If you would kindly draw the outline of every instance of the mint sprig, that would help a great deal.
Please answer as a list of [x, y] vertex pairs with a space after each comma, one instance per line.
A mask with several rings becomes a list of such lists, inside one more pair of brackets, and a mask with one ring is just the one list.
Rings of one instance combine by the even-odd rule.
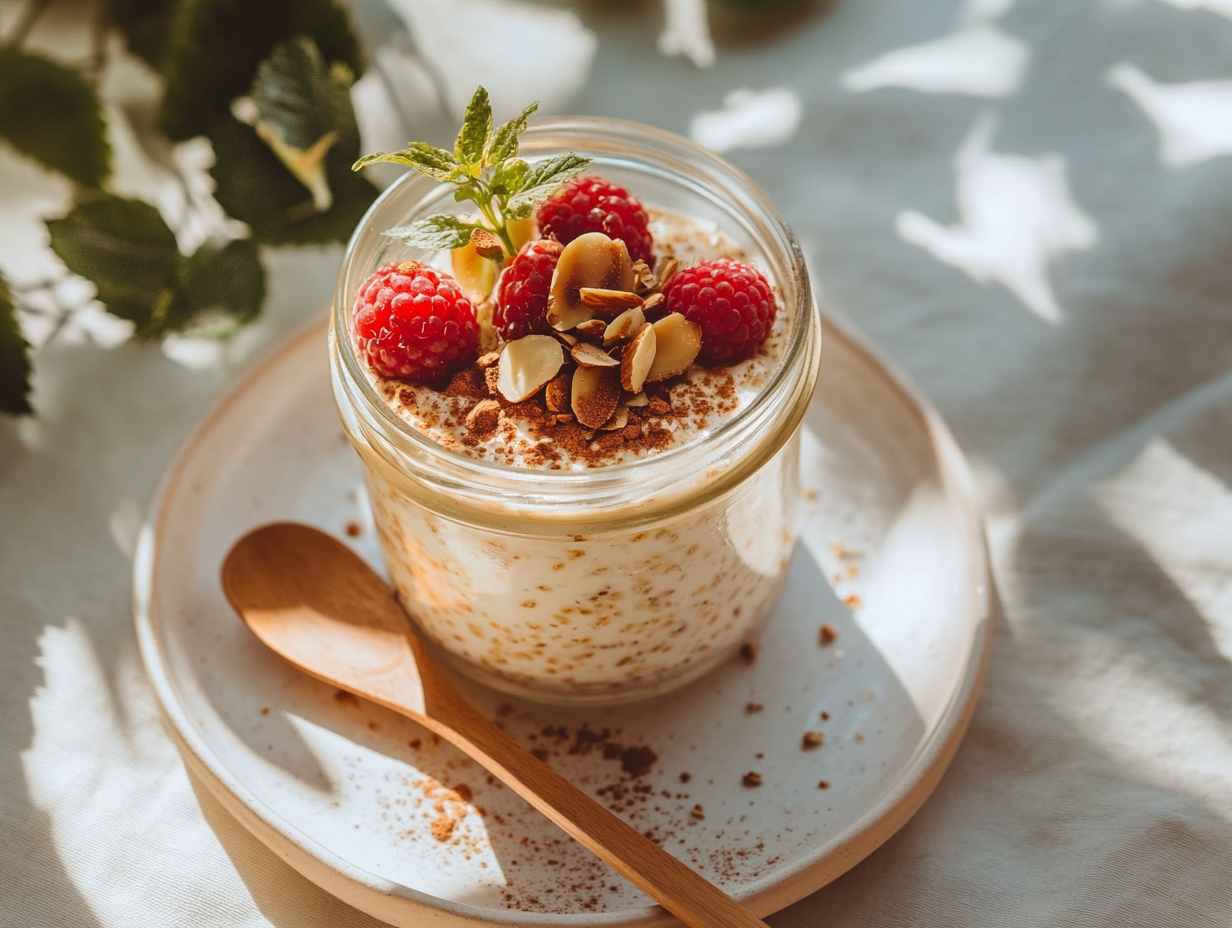
[[477, 222], [446, 214], [434, 215], [384, 232], [410, 245], [435, 250], [458, 248], [468, 244], [475, 229], [497, 235], [505, 252], [492, 258], [499, 263], [513, 256], [516, 250], [507, 223], [524, 219], [564, 183], [582, 173], [592, 160], [569, 152], [531, 165], [517, 157], [520, 137], [539, 102], [532, 103], [517, 116], [493, 130], [491, 105], [486, 89], [480, 85], [470, 101], [452, 153], [418, 141], [397, 152], [372, 154], [356, 161], [355, 170], [380, 161], [406, 165], [435, 180], [456, 185], [455, 201], [474, 201], [482, 216]]

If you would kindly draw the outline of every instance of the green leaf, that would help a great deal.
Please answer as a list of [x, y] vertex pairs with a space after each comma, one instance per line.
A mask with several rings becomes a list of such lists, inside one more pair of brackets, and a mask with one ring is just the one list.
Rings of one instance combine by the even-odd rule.
[[572, 153], [566, 153], [534, 164], [529, 169], [523, 181], [522, 189], [507, 201], [504, 212], [505, 216], [512, 219], [523, 219], [529, 216], [532, 208], [547, 199], [560, 185], [582, 173], [592, 161]]
[[229, 336], [258, 316], [266, 295], [266, 275], [259, 259], [257, 246], [250, 240], [233, 240], [223, 244], [207, 243], [182, 262], [178, 282], [181, 299], [176, 302], [177, 314], [166, 331], [187, 331], [211, 337]]
[[465, 182], [470, 176], [451, 153], [422, 142], [412, 142], [406, 149], [392, 153], [378, 153], [360, 158], [352, 167], [357, 170], [376, 162], [387, 162], [404, 164], [436, 180], [444, 182]]
[[165, 54], [172, 26], [177, 0], [104, 0], [104, 14], [106, 21], [120, 30], [126, 38], [129, 50], [156, 69], [160, 68]]
[[492, 128], [492, 111], [488, 94], [484, 86], [479, 86], [474, 93], [467, 107], [462, 126], [455, 142], [454, 157], [459, 163], [474, 168], [470, 176], [478, 176], [478, 170], [482, 168], [486, 149]]
[[489, 164], [496, 165], [516, 155], [519, 147], [519, 137], [524, 132], [529, 118], [538, 108], [540, 102], [536, 101], [531, 104], [518, 116], [505, 123], [496, 129], [491, 138], [490, 146], [484, 157]]
[[101, 107], [94, 91], [78, 72], [42, 57], [3, 47], [0, 51], [0, 134], [19, 150], [84, 186], [98, 188], [109, 175], [110, 156]]
[[72, 272], [88, 279], [95, 285], [98, 298], [113, 315], [134, 321], [138, 338], [153, 338], [162, 334], [176, 302], [177, 276], [181, 260], [174, 236], [154, 207], [142, 202], [102, 194], [77, 206], [66, 217], [47, 221], [52, 248]]
[[410, 225], [392, 228], [382, 233], [387, 236], [400, 239], [409, 245], [432, 250], [442, 250], [462, 247], [469, 242], [471, 233], [477, 226], [458, 217], [442, 214], [414, 221]]
[[30, 414], [33, 410], [29, 402], [31, 367], [28, 354], [29, 346], [22, 333], [15, 314], [15, 309], [7, 283], [0, 275], [0, 411], [16, 415]]
[[232, 100], [247, 93], [258, 66], [282, 41], [301, 35], [313, 38], [325, 62], [343, 62], [356, 76], [363, 71], [359, 47], [345, 10], [333, 0], [297, 0], [291, 3], [251, 0], [179, 0], [163, 66], [165, 86], [161, 115], [162, 127], [172, 139], [178, 141], [208, 133], [216, 122], [229, 114]]
[[256, 131], [294, 176], [312, 193], [315, 208], [321, 213], [329, 208], [333, 200], [324, 169], [325, 156], [334, 145], [342, 143], [349, 149], [358, 147], [358, 128], [349, 95], [350, 80], [347, 75], [328, 69], [312, 39], [301, 36], [279, 45], [260, 66], [251, 93], [257, 112]]
[[506, 160], [494, 171], [492, 181], [492, 190], [494, 194], [504, 197], [509, 197], [521, 190], [525, 183], [529, 170], [529, 165], [521, 159]]
[[215, 125], [209, 136], [215, 153], [215, 163], [210, 172], [215, 182], [215, 198], [229, 215], [249, 225], [254, 242], [267, 245], [311, 245], [346, 242], [379, 192], [364, 176], [353, 173], [350, 168], [358, 147], [358, 141], [353, 142], [349, 150], [341, 142], [330, 149], [324, 160], [325, 177], [332, 194], [332, 205], [325, 212], [318, 212], [308, 191], [285, 167], [251, 127], [229, 117]]

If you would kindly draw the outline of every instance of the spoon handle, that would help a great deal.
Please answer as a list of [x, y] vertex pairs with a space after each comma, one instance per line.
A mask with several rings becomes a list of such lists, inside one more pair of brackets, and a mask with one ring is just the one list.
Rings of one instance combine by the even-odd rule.
[[416, 717], [477, 761], [569, 834], [690, 928], [767, 928], [765, 923], [748, 912], [742, 905], [629, 825], [535, 757], [459, 696], [446, 712], [435, 713], [426, 720], [416, 712]]

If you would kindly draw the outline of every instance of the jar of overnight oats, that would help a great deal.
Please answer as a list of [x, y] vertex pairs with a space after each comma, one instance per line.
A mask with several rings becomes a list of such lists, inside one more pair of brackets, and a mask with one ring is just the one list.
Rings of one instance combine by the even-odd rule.
[[476, 426], [474, 410], [486, 393], [462, 376], [440, 390], [383, 379], [360, 356], [351, 333], [356, 292], [374, 271], [395, 261], [414, 260], [449, 268], [449, 255], [432, 255], [381, 233], [429, 214], [465, 211], [448, 186], [411, 172], [387, 189], [365, 216], [348, 246], [334, 296], [330, 344], [332, 384], [346, 432], [360, 455], [390, 579], [417, 628], [457, 670], [496, 689], [539, 701], [566, 704], [627, 702], [682, 687], [732, 657], [753, 637], [778, 600], [795, 540], [800, 425], [818, 378], [822, 330], [798, 244], [774, 207], [752, 181], [728, 163], [677, 136], [650, 127], [611, 120], [572, 117], [538, 120], [522, 136], [520, 156], [531, 161], [569, 151], [594, 160], [587, 170], [627, 189], [648, 208], [656, 253], [680, 259], [736, 258], [761, 270], [779, 307], [773, 332], [754, 357], [728, 368], [693, 368], [643, 410], [645, 424], [608, 431], [552, 430], [501, 416], [501, 428]]

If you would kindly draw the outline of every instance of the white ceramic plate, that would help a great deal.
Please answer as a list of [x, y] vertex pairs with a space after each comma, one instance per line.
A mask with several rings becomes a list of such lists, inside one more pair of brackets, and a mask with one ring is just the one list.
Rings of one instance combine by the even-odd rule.
[[[518, 739], [759, 914], [768, 914], [813, 892], [863, 859], [907, 821], [932, 791], [956, 750], [974, 707], [987, 655], [990, 589], [983, 538], [964, 460], [940, 419], [849, 338], [828, 325], [821, 386], [807, 418], [801, 536], [781, 604], [763, 634], [755, 662], [734, 662], [670, 698], [609, 709], [560, 709], [513, 701], [465, 682], [459, 685]], [[311, 523], [345, 538], [374, 563], [380, 559], [363, 497], [359, 463], [344, 437], [330, 396], [323, 326], [303, 331], [235, 388], [197, 430], [168, 472], [142, 540], [136, 568], [136, 619], [143, 657], [169, 725], [189, 766], [239, 820], [305, 876], [351, 904], [394, 925], [667, 925], [666, 914], [447, 744], [437, 744], [417, 725], [303, 676], [260, 645], [234, 616], [219, 590], [218, 571], [228, 546], [254, 525], [285, 518]], [[823, 732], [824, 746], [804, 751], [803, 732]], [[838, 631], [829, 647], [818, 643], [823, 622]], [[741, 785], [748, 771], [760, 773], [763, 786]]]

